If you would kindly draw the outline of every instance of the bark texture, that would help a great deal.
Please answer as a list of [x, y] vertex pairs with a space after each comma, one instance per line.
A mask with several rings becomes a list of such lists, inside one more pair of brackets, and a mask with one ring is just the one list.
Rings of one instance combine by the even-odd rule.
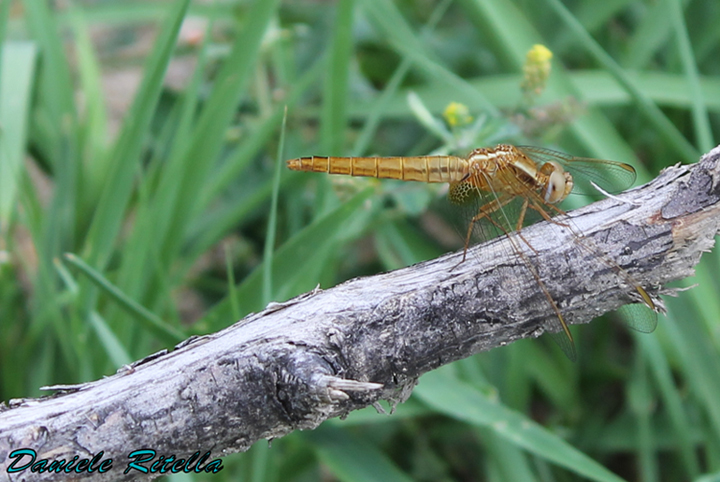
[[[543, 222], [522, 230], [522, 238], [501, 238], [473, 248], [466, 261], [458, 265], [463, 253], [455, 253], [389, 273], [352, 280], [329, 290], [315, 290], [284, 303], [275, 303], [218, 333], [190, 339], [169, 352], [161, 352], [120, 370], [116, 375], [87, 384], [63, 387], [63, 393], [39, 400], [17, 400], [0, 409], [0, 480], [65, 480], [88, 477], [98, 480], [144, 480], [161, 474], [124, 473], [130, 451], [145, 448], [180, 458], [212, 450], [211, 459], [247, 449], [257, 440], [277, 438], [298, 429], [312, 429], [330, 417], [340, 416], [383, 399], [396, 403], [407, 399], [419, 376], [442, 365], [488, 349], [559, 328], [557, 315], [531, 271], [535, 270], [568, 323], [586, 323], [605, 312], [640, 299], [634, 283], [644, 287], [662, 310], [659, 296], [668, 282], [690, 276], [703, 251], [709, 250], [720, 225], [719, 148], [715, 148], [696, 165], [671, 167], [649, 184], [574, 211], [558, 223]], [[101, 450], [114, 464], [105, 474], [34, 474], [28, 470], [14, 475], [6, 472], [11, 451], [31, 447], [43, 459], [91, 458]], [[573, 234], [585, 233], [579, 242]]]

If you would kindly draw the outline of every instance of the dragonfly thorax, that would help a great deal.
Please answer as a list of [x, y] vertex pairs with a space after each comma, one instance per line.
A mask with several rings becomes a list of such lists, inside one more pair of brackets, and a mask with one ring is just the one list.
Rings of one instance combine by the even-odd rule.
[[482, 191], [528, 198], [539, 195], [544, 203], [555, 204], [565, 199], [573, 187], [572, 177], [558, 162], [548, 161], [540, 165], [516, 147], [511, 145], [502, 144], [492, 148], [483, 148], [472, 151], [467, 159], [467, 181], [476, 188]]

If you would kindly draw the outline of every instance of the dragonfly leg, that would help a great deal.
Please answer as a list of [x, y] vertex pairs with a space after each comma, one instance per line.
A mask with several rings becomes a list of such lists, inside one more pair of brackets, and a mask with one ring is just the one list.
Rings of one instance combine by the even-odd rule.
[[516, 227], [516, 233], [531, 250], [537, 255], [538, 253], [534, 248], [524, 237], [520, 232], [523, 226], [524, 220], [527, 210], [529, 203], [529, 199], [525, 197], [523, 202]]
[[492, 219], [490, 215], [509, 203], [513, 198], [507, 195], [502, 195], [502, 197], [498, 197], [489, 203], [481, 207], [478, 213], [470, 220], [466, 236], [462, 261], [460, 263], [465, 261], [472, 233], [476, 222], [484, 218], [486, 218], [493, 224], [506, 234], [508, 234], [507, 231], [500, 226]]
[[[571, 360], [575, 360], [576, 356], [573, 337], [563, 316], [557, 304], [547, 288], [536, 268], [532, 264], [531, 262], [519, 248], [509, 233], [500, 225], [490, 217], [486, 216], [490, 222], [500, 229], [503, 230], [508, 237], [509, 242], [513, 245], [514, 249], [534, 278], [556, 315], [565, 338], [566, 342], [561, 339], [556, 338], [561, 347]], [[537, 252], [527, 240], [522, 235], [518, 230], [515, 234], [532, 250], [537, 254]]]
[[527, 198], [525, 198], [522, 205], [519, 216], [518, 217], [518, 221], [516, 227], [516, 231], [520, 231], [523, 225], [529, 201]]
[[[530, 207], [539, 213], [543, 219], [554, 224], [558, 225], [562, 227], [569, 228], [571, 225], [552, 219], [546, 210], [544, 209], [534, 201]], [[556, 206], [549, 204], [546, 205], [550, 207], [555, 210], [558, 215], [565, 215], [566, 212]]]
[[[654, 312], [657, 310], [655, 303], [645, 289], [636, 282], [632, 278], [629, 274], [625, 273], [626, 281], [630, 283], [639, 294], [643, 300], [644, 304]], [[546, 220], [552, 223], [571, 230], [579, 239], [581, 235], [575, 231], [570, 223], [562, 223], [551, 218], [547, 212], [534, 200], [530, 208], [535, 210]], [[620, 274], [624, 273], [623, 269], [611, 260], [601, 256], [598, 259], [605, 259], [606, 264]], [[560, 215], [566, 215], [566, 212], [554, 205], [548, 203], [548, 206], [555, 210]], [[596, 252], [595, 248], [586, 245], [588, 241], [579, 244], [592, 253]]]

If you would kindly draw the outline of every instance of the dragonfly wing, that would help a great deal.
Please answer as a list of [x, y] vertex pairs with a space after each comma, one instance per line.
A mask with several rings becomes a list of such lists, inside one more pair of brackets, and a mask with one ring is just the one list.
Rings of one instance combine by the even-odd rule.
[[612, 193], [619, 193], [632, 186], [636, 178], [636, 170], [628, 164], [614, 161], [572, 156], [558, 151], [534, 146], [518, 146], [519, 150], [534, 161], [541, 165], [547, 162], [556, 162], [573, 175], [575, 185], [573, 192], [583, 194], [596, 194], [597, 190], [592, 186], [591, 181], [606, 191]]
[[466, 205], [471, 203], [476, 204], [477, 200], [481, 193], [476, 189], [474, 187], [469, 181], [465, 180], [460, 182], [450, 183], [448, 194], [448, 198], [453, 204], [460, 205]]
[[625, 305], [616, 310], [616, 311], [621, 317], [624, 323], [630, 328], [642, 333], [651, 333], [655, 330], [658, 321], [657, 312], [652, 309], [644, 303], [637, 303], [633, 304]]
[[573, 362], [577, 361], [577, 354], [573, 340], [571, 340], [563, 330], [558, 332], [549, 332], [554, 342], [558, 345], [568, 358], [569, 360]]

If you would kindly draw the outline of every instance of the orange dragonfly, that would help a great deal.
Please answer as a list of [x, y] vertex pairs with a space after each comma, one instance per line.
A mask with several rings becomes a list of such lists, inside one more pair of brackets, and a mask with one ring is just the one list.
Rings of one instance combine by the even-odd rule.
[[[293, 170], [437, 183], [450, 183], [448, 198], [455, 204], [477, 203], [477, 211], [469, 220], [461, 264], [465, 259], [472, 235], [479, 221], [487, 222], [507, 236], [537, 282], [557, 316], [564, 338], [558, 342], [571, 359], [575, 357], [573, 337], [556, 303], [545, 286], [539, 274], [509, 234], [515, 233], [532, 249], [530, 245], [518, 231], [523, 227], [528, 208], [540, 214], [544, 219], [570, 229], [577, 238], [581, 238], [580, 233], [570, 225], [551, 219], [550, 213], [565, 214], [557, 205], [574, 190], [592, 190], [590, 182], [609, 191], [618, 192], [631, 186], [635, 179], [635, 171], [630, 165], [613, 161], [574, 157], [557, 151], [536, 147], [501, 144], [493, 148], [476, 148], [465, 158], [447, 155], [403, 157], [331, 157], [315, 156], [298, 158], [287, 161], [287, 167]], [[638, 321], [634, 327], [640, 331], [653, 331], [656, 321], [655, 314], [657, 307], [648, 293], [619, 266], [590, 245], [588, 241], [579, 242], [616, 271], [626, 283], [634, 288], [652, 313], [654, 321]], [[505, 206], [514, 201], [520, 202], [515, 223], [505, 212]], [[571, 172], [578, 174], [577, 179], [587, 184], [579, 186]]]

